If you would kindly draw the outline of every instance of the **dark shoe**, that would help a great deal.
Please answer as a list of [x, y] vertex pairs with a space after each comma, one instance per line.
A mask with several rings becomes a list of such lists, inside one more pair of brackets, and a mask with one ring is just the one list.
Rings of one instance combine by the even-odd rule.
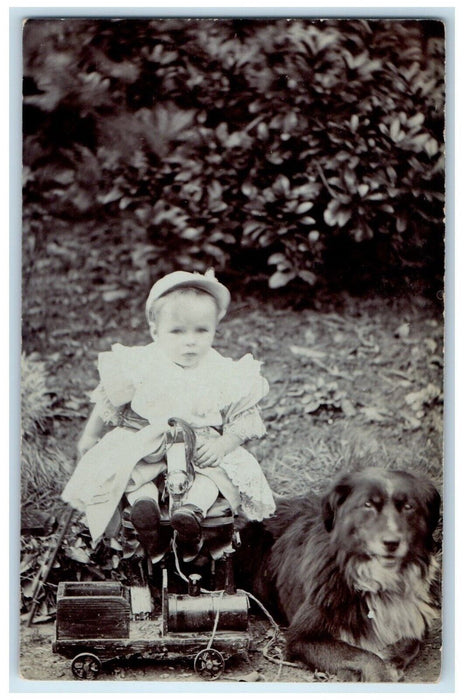
[[171, 522], [172, 528], [176, 531], [180, 541], [185, 541], [194, 542], [199, 540], [201, 536], [201, 524], [203, 517], [201, 510], [195, 505], [186, 504], [181, 506], [175, 510], [171, 518]]
[[154, 499], [147, 498], [138, 500], [133, 504], [131, 512], [131, 521], [137, 533], [138, 540], [145, 550], [148, 555], [152, 556], [156, 553], [159, 542], [160, 512], [158, 505]]
[[198, 557], [203, 550], [204, 541], [202, 537], [192, 541], [184, 540], [186, 541], [180, 540], [179, 543], [179, 552], [181, 557], [183, 561], [188, 563], [195, 560], [195, 564], [198, 565]]

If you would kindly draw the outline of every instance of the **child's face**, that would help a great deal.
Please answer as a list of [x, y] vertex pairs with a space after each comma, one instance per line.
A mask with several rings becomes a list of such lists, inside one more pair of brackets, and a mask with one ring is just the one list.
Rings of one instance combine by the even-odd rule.
[[206, 296], [186, 296], [167, 299], [165, 305], [161, 308], [155, 321], [150, 324], [150, 329], [153, 337], [157, 339], [157, 343], [170, 360], [183, 367], [195, 368], [211, 347], [214, 339], [217, 323], [217, 310], [214, 300]]

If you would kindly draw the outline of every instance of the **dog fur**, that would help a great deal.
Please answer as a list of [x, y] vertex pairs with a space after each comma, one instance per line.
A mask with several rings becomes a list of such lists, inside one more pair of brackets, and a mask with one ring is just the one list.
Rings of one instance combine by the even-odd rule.
[[432, 536], [439, 518], [440, 498], [436, 489], [426, 478], [402, 471], [385, 471], [370, 469], [343, 475], [322, 499], [311, 495], [281, 500], [274, 516], [264, 523], [259, 532], [256, 524], [251, 528], [255, 535], [247, 541], [247, 533], [243, 532], [244, 556], [248, 563], [253, 562], [250, 585], [264, 604], [276, 603], [289, 626], [287, 634], [288, 656], [302, 660], [312, 668], [336, 674], [342, 679], [378, 682], [399, 680], [402, 671], [417, 654], [428, 627], [437, 614], [430, 588], [438, 568], [433, 552], [435, 546]]

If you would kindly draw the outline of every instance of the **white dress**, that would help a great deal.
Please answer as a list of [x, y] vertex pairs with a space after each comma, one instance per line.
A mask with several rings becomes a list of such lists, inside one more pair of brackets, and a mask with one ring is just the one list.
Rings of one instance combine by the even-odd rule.
[[[154, 342], [146, 346], [128, 347], [117, 344], [108, 352], [100, 353], [98, 360], [100, 383], [93, 396], [102, 418], [113, 427], [79, 462], [62, 495], [63, 500], [79, 510], [85, 511], [92, 539], [96, 540], [103, 534], [125, 492], [130, 492], [149, 482], [165, 470], [165, 432], [169, 417], [180, 418], [188, 422], [197, 434], [210, 437], [219, 436], [222, 432], [237, 435], [242, 443], [251, 438], [264, 436], [265, 429], [256, 405], [269, 391], [267, 382], [260, 373], [260, 363], [249, 354], [237, 361], [224, 357], [212, 348], [195, 368], [183, 368], [170, 361]], [[236, 513], [240, 509], [249, 520], [261, 520], [271, 515], [275, 509], [272, 493], [260, 466], [252, 454], [241, 446], [222, 459], [220, 467], [201, 468], [201, 473], [211, 478]], [[121, 420], [121, 416], [129, 406], [139, 420]]]

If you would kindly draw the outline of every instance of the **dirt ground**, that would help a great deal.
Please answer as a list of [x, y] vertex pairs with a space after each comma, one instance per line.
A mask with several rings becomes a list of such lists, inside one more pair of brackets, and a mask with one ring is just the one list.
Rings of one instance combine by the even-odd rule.
[[[263, 656], [262, 651], [268, 640], [269, 625], [260, 618], [251, 617], [250, 622], [251, 647], [247, 658], [243, 655], [232, 657], [227, 660], [224, 672], [220, 678], [220, 682], [315, 683], [337, 682], [337, 678], [323, 673], [314, 673], [302, 667], [280, 666], [269, 661]], [[20, 676], [28, 680], [51, 681], [73, 681], [84, 685], [86, 681], [76, 681], [71, 673], [71, 661], [52, 652], [52, 643], [54, 636], [54, 626], [51, 622], [22, 629], [21, 636], [20, 663]], [[135, 660], [105, 663], [96, 680], [103, 681], [186, 682], [197, 682], [201, 679], [194, 673], [192, 660], [185, 659], [166, 663], [157, 661]], [[441, 665], [441, 652], [440, 629], [438, 623], [428, 637], [419, 656], [405, 672], [404, 683], [432, 683], [439, 680]]]

